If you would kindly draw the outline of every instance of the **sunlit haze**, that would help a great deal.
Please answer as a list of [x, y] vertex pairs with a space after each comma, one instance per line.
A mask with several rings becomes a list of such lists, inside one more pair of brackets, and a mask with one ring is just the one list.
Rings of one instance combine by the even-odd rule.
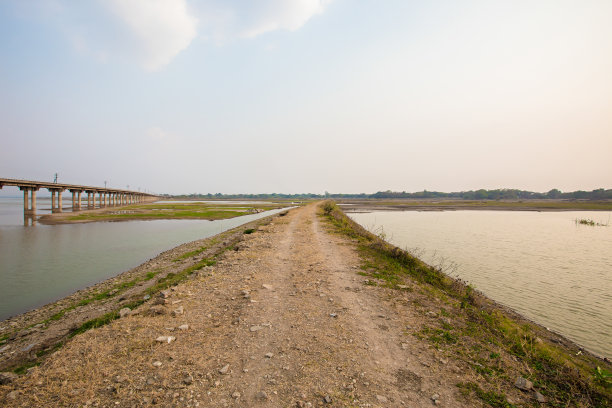
[[[185, 0], [29, 1], [7, 0], [0, 2], [0, 177], [51, 181], [55, 172], [66, 183], [147, 189], [157, 193], [361, 192], [516, 188], [534, 191], [612, 188], [612, 2], [608, 0], [560, 1], [455, 1], [263, 0], [257, 1]], [[15, 193], [4, 187], [2, 194]]]

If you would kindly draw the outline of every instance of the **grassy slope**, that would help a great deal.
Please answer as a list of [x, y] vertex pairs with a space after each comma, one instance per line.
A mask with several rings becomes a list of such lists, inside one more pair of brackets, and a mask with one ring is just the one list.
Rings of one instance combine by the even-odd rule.
[[[444, 307], [440, 309], [440, 318], [414, 335], [430, 342], [434, 347], [443, 350], [454, 358], [465, 361], [482, 381], [457, 383], [463, 392], [475, 394], [486, 403], [495, 407], [513, 407], [503, 392], [513, 389], [515, 380], [519, 375], [531, 380], [548, 401], [549, 406], [568, 407], [610, 407], [612, 391], [610, 380], [602, 375], [610, 371], [610, 365], [586, 354], [576, 355], [576, 350], [549, 341], [550, 335], [546, 330], [503, 309], [462, 283], [452, 279], [404, 251], [391, 245], [370, 233], [351, 220], [334, 204], [328, 202], [322, 205], [324, 215], [335, 231], [351, 238], [355, 241], [363, 261], [361, 274], [372, 278], [371, 284], [382, 285], [395, 290], [415, 290], [407, 287], [404, 283], [413, 282], [419, 292], [442, 301]], [[420, 307], [415, 300], [414, 308]]]

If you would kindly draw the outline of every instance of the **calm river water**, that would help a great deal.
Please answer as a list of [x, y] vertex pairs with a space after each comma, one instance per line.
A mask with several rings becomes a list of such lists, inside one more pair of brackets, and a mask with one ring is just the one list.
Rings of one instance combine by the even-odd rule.
[[[224, 220], [213, 221], [199, 220], [169, 220], [106, 222], [80, 224], [23, 226], [23, 198], [0, 198], [0, 320], [45, 304], [65, 296], [77, 290], [117, 275], [150, 259], [162, 252], [183, 243], [211, 236], [256, 219], [281, 211], [276, 210]], [[50, 206], [49, 199], [41, 198], [38, 202], [39, 214], [44, 214]]]
[[494, 300], [506, 305], [546, 327], [567, 337], [591, 351], [602, 356], [612, 357], [612, 227], [576, 225], [576, 218], [589, 218], [605, 224], [611, 215], [607, 212], [535, 212], [509, 211], [456, 211], [434, 212], [400, 211], [377, 211], [369, 213], [349, 213], [350, 217], [363, 226], [371, 230], [383, 228], [388, 240], [398, 246], [410, 250], [430, 264], [452, 266], [447, 273], [465, 280]]

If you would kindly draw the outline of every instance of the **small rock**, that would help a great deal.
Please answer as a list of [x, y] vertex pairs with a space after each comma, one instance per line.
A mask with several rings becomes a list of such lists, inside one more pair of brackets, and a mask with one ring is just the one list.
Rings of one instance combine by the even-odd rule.
[[156, 361], [151, 364], [156, 367], [161, 367], [162, 365], [163, 364], [159, 361]]
[[183, 306], [180, 306], [172, 312], [173, 316], [182, 315], [184, 313], [184, 309]]
[[152, 297], [148, 294], [146, 294], [145, 296], [144, 294], [143, 300], [145, 300], [145, 301], [150, 299]]
[[409, 344], [407, 343], [401, 343], [401, 347], [404, 351], [405, 350], [409, 348]]
[[431, 397], [431, 400], [434, 401], [438, 401], [440, 397], [440, 395], [436, 393], [437, 394], [433, 394]]
[[162, 343], [170, 343], [177, 339], [173, 336], [158, 336], [160, 337], [156, 338], [156, 341]]
[[540, 403], [546, 403], [547, 401], [545, 397], [540, 393], [536, 391], [534, 391], [533, 397]]
[[396, 286], [400, 289], [407, 289], [410, 287], [407, 285], [398, 285]]
[[249, 330], [252, 332], [255, 332], [263, 329], [264, 328], [263, 326], [255, 325], [256, 326], [251, 326]]
[[337, 313], [330, 313], [330, 317], [335, 318], [337, 318], [338, 314], [337, 316]]
[[228, 364], [226, 364], [226, 365], [219, 369], [218, 372], [223, 375], [227, 374], [229, 373], [229, 369], [230, 365]]
[[1, 372], [0, 375], [0, 385], [8, 384], [15, 380], [19, 377], [18, 375], [12, 372]]
[[267, 358], [271, 358], [275, 355], [273, 353], [269, 352], [265, 354], [265, 357]]
[[387, 403], [388, 401], [388, 399], [384, 396], [380, 395], [376, 395], [376, 398], [378, 402], [383, 403]]
[[183, 383], [187, 385], [191, 385], [193, 382], [193, 377], [190, 375], [184, 376]]
[[165, 307], [158, 305], [153, 305], [155, 306], [151, 306], [148, 310], [148, 315], [164, 315], [168, 313], [167, 309]]
[[428, 316], [433, 317], [437, 317], [437, 313], [433, 311], [429, 311], [425, 314]]
[[153, 302], [154, 305], [164, 305], [168, 303], [168, 300], [163, 298], [158, 297], [154, 299]]
[[171, 293], [171, 291], [169, 290], [165, 290], [160, 292], [160, 297], [165, 298], [166, 298], [170, 297]]
[[237, 399], [239, 399], [241, 396], [240, 392], [236, 391], [235, 392], [231, 394], [232, 398]]
[[1, 353], [9, 349], [10, 347], [10, 345], [6, 345], [2, 347], [0, 347], [0, 353]]
[[9, 393], [8, 392], [7, 397], [9, 399], [14, 400], [18, 397], [19, 393], [18, 391], [13, 391]]
[[268, 398], [268, 396], [266, 392], [264, 391], [259, 391], [255, 396], [256, 399], [259, 400], [267, 400]]
[[324, 400], [325, 403], [330, 404], [332, 402], [332, 398], [328, 395], [326, 395], [323, 400]]
[[269, 290], [273, 290], [273, 286], [268, 284], [264, 284], [261, 286], [265, 289]]
[[524, 391], [528, 391], [532, 389], [534, 384], [530, 381], [524, 378], [519, 376], [516, 380], [514, 386]]
[[126, 307], [127, 308], [124, 308], [120, 309], [119, 314], [120, 318], [123, 318], [130, 315], [131, 311], [131, 309]]
[[188, 324], [185, 324], [178, 326], [178, 329], [181, 330], [187, 330], [189, 329], [189, 325]]

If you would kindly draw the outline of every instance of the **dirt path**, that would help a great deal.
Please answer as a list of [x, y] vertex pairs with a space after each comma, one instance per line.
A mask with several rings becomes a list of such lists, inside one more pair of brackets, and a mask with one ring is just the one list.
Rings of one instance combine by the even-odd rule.
[[[353, 406], [357, 407], [400, 406], [418, 407], [437, 405], [448, 407], [473, 407], [481, 404], [460, 394], [456, 386], [461, 368], [439, 356], [434, 349], [407, 333], [412, 320], [423, 319], [385, 289], [364, 284], [365, 278], [357, 274], [360, 260], [349, 240], [329, 233], [317, 217], [315, 204], [291, 211], [248, 237], [233, 251], [228, 251], [219, 263], [171, 291], [166, 299], [159, 298], [142, 306], [132, 315], [78, 336], [25, 376], [0, 388], [0, 406], [109, 406], [118, 407], [147, 406], [225, 407], [278, 406]], [[171, 343], [155, 341], [159, 336], [171, 336]]]

